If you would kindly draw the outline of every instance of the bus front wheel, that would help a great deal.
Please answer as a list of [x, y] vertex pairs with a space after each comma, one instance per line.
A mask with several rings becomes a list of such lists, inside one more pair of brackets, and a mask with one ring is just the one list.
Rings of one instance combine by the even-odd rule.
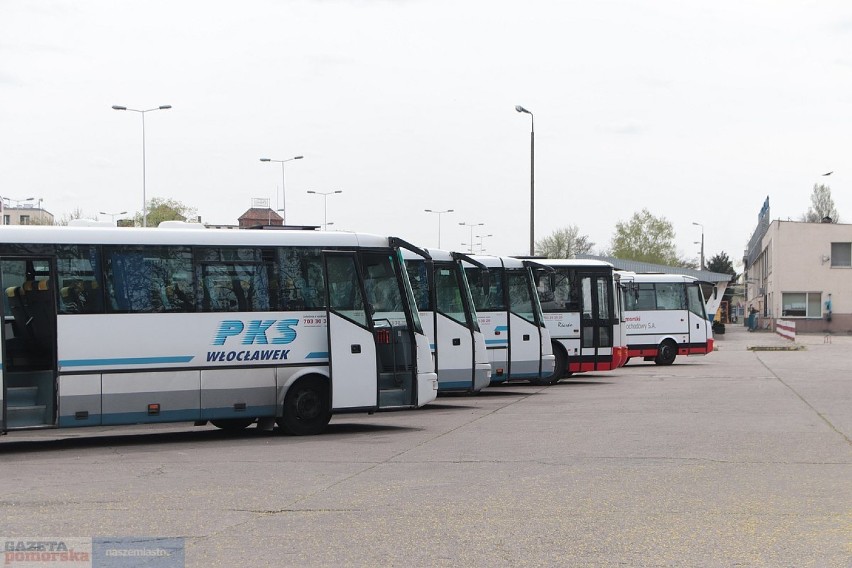
[[555, 356], [555, 363], [554, 372], [549, 379], [549, 384], [557, 384], [561, 378], [566, 377], [567, 365], [567, 355], [561, 347], [554, 347], [553, 352]]
[[657, 365], [671, 365], [675, 360], [677, 353], [677, 346], [672, 340], [666, 340], [661, 343], [658, 350], [658, 355], [654, 360]]
[[307, 378], [299, 381], [290, 387], [284, 401], [282, 418], [278, 420], [279, 426], [286, 432], [293, 435], [313, 435], [321, 433], [330, 421], [331, 413], [328, 392], [325, 382], [318, 378]]

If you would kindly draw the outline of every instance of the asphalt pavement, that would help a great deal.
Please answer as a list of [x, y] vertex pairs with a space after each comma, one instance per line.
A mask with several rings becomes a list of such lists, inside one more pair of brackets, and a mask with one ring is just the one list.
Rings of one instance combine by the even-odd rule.
[[4, 538], [145, 536], [183, 538], [186, 566], [424, 566], [687, 566], [852, 567], [852, 336], [798, 336], [799, 351], [749, 349], [790, 346], [789, 342], [773, 334], [730, 325], [710, 356], [679, 358], [669, 368], [636, 361], [615, 372], [578, 375], [548, 388], [517, 384], [489, 388], [475, 396], [444, 396], [418, 411], [334, 416], [326, 434], [314, 437], [292, 437], [250, 429], [236, 436], [187, 424], [14, 432], [0, 439], [0, 535]]

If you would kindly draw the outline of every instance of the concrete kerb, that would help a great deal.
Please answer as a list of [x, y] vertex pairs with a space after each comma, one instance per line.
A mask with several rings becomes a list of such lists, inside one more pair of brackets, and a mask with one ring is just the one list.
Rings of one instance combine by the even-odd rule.
[[758, 330], [751, 332], [744, 326], [728, 325], [725, 334], [714, 336], [715, 341], [714, 350], [780, 351], [803, 351], [817, 346], [829, 348], [838, 345], [845, 345], [852, 346], [852, 335], [840, 335], [821, 333], [797, 333], [795, 342], [786, 339], [769, 330]]

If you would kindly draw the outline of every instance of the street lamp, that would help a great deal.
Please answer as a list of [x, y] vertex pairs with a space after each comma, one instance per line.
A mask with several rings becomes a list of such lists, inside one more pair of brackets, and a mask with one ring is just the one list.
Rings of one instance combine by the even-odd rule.
[[488, 234], [486, 235], [476, 235], [476, 238], [480, 239], [479, 240], [480, 254], [484, 252], [485, 251], [484, 246], [484, 238], [488, 238], [493, 236], [493, 234]]
[[525, 113], [530, 115], [531, 119], [531, 128], [530, 143], [531, 151], [530, 182], [530, 235], [529, 252], [530, 256], [534, 256], [534, 249], [535, 245], [534, 236], [534, 222], [535, 218], [534, 209], [534, 117], [532, 112], [519, 105], [515, 105], [515, 110], [520, 113]]
[[342, 190], [338, 190], [327, 192], [320, 192], [309, 190], [305, 193], [319, 195], [323, 196], [324, 200], [324, 216], [323, 231], [327, 230], [328, 223], [327, 220], [327, 198], [329, 195], [338, 194], [342, 193]]
[[298, 160], [303, 159], [304, 156], [301, 155], [282, 160], [264, 158], [260, 158], [260, 162], [272, 162], [281, 164], [282, 174], [282, 201], [280, 210], [282, 213], [282, 222], [286, 227], [286, 196], [284, 184], [285, 184], [285, 172], [284, 163], [294, 160]]
[[701, 224], [696, 222], [692, 222], [693, 225], [701, 227], [700, 256], [700, 269], [703, 270], [705, 269], [704, 254], [704, 226]]
[[105, 212], [101, 211], [100, 214], [105, 215], [111, 216], [111, 221], [114, 225], [115, 223], [115, 217], [119, 215], [123, 215], [127, 214], [127, 211], [123, 211], [114, 213]]
[[438, 218], [438, 249], [442, 248], [441, 247], [441, 215], [445, 213], [455, 212], [453, 209], [443, 210], [438, 210], [424, 209], [425, 212], [437, 214]]
[[171, 105], [162, 105], [158, 107], [144, 110], [130, 108], [113, 104], [112, 109], [122, 111], [128, 111], [140, 113], [142, 120], [142, 139], [143, 185], [143, 227], [147, 227], [147, 208], [146, 185], [146, 161], [145, 138], [145, 113], [160, 110], [167, 110], [172, 108]]
[[473, 239], [474, 235], [473, 234], [474, 228], [480, 226], [484, 226], [486, 223], [475, 223], [459, 222], [459, 226], [466, 226], [470, 227], [470, 239], [469, 248], [471, 253], [473, 253]]

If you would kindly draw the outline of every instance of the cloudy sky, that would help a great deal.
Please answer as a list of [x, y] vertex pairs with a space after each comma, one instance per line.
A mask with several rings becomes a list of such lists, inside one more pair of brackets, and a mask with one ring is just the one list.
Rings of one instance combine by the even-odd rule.
[[[703, 223], [706, 258], [721, 251], [739, 260], [767, 195], [772, 218], [795, 219], [807, 209], [813, 183], [828, 182], [842, 219], [852, 221], [852, 5], [847, 1], [633, 1], [371, 0], [225, 1], [0, 0], [0, 195], [14, 199], [34, 197], [58, 218], [79, 208], [87, 214], [142, 210], [141, 114], [111, 110], [112, 104], [145, 110], [167, 104], [173, 109], [146, 113], [147, 197], [171, 197], [195, 208], [206, 223], [234, 223], [256, 198], [269, 198], [274, 209], [285, 199], [290, 224], [323, 224], [323, 198], [305, 191], [344, 191], [327, 199], [331, 227], [399, 236], [427, 247], [438, 244], [438, 217], [423, 210], [455, 210], [441, 216], [441, 246], [466, 250], [473, 223], [489, 254], [524, 254], [529, 242], [530, 116], [514, 112], [515, 104], [531, 109], [535, 118], [536, 238], [573, 223], [600, 248], [609, 246], [615, 225], [643, 208], [673, 223], [679, 254], [697, 260]], [[306, 157], [286, 164], [284, 190], [280, 164], [259, 162], [260, 158], [284, 159], [298, 155]]]

